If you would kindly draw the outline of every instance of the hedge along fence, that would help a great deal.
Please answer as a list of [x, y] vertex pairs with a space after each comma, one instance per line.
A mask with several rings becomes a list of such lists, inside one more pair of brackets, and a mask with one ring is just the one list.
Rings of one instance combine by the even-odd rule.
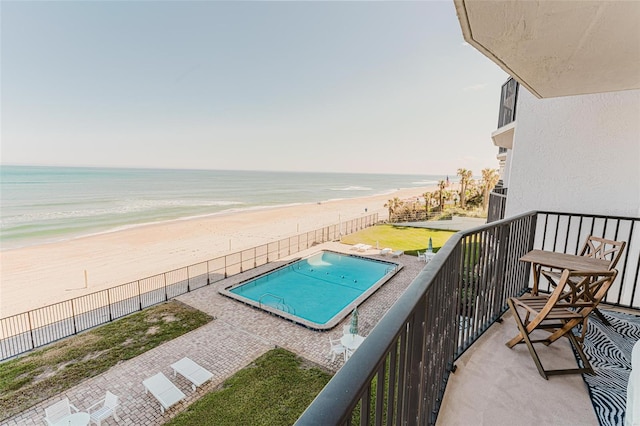
[[349, 234], [374, 225], [379, 220], [376, 213], [325, 227], [273, 242], [233, 253], [96, 292], [0, 319], [0, 361], [10, 358], [44, 345], [111, 321], [221, 280], [307, 249], [316, 244], [338, 240], [343, 235]]

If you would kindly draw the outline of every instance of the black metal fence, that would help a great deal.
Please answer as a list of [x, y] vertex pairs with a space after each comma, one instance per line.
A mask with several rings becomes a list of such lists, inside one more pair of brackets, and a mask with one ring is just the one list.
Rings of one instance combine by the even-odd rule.
[[507, 188], [501, 188], [497, 190], [495, 188], [489, 195], [489, 199], [487, 217], [487, 223], [494, 222], [503, 219], [505, 215], [507, 196]]
[[4, 360], [28, 351], [154, 305], [221, 280], [228, 277], [302, 251], [320, 243], [338, 240], [341, 235], [346, 235], [373, 225], [379, 220], [376, 213], [304, 233], [267, 244], [233, 253], [203, 262], [156, 275], [19, 314], [0, 319], [0, 360]]
[[507, 309], [506, 300], [525, 292], [532, 281], [530, 264], [519, 261], [520, 257], [535, 248], [576, 254], [589, 234], [628, 242], [626, 252], [618, 264], [619, 275], [607, 298], [608, 302], [636, 309], [640, 308], [640, 296], [636, 290], [640, 265], [640, 239], [634, 230], [640, 218], [612, 217], [543, 212], [532, 212], [454, 234], [372, 331], [360, 348], [338, 372], [298, 420], [297, 425], [333, 424], [344, 425], [353, 423], [382, 425], [435, 424], [449, 375], [457, 358], [479, 338]]

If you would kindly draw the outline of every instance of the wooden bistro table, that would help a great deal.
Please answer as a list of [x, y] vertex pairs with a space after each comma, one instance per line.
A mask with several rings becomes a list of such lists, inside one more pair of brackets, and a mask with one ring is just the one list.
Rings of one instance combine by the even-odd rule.
[[609, 260], [598, 259], [589, 257], [541, 250], [536, 249], [529, 252], [520, 258], [521, 261], [530, 262], [533, 268], [533, 286], [532, 295], [538, 294], [540, 272], [542, 267], [548, 267], [556, 269], [568, 269], [572, 271], [601, 271], [608, 270], [609, 266]]

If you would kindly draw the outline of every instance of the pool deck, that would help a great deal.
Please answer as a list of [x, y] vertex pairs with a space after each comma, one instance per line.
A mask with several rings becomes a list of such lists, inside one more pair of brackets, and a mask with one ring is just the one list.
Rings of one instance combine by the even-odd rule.
[[[2, 421], [0, 425], [42, 425], [45, 408], [65, 397], [82, 411], [103, 397], [107, 389], [120, 397], [119, 423], [110, 418], [102, 423], [108, 425], [159, 425], [168, 421], [206, 393], [218, 387], [237, 371], [250, 364], [254, 359], [275, 347], [285, 348], [331, 372], [337, 371], [343, 364], [342, 358], [330, 363], [328, 336], [339, 337], [342, 333], [342, 326], [350, 322], [349, 315], [333, 329], [327, 332], [314, 331], [220, 295], [218, 290], [273, 269], [288, 260], [307, 256], [324, 249], [353, 254], [348, 245], [337, 243], [325, 243], [283, 259], [234, 276], [178, 297], [175, 299], [212, 315], [215, 319], [208, 324], [153, 349], [133, 359], [124, 362], [93, 378], [89, 379], [59, 395], [44, 401], [17, 415]], [[397, 262], [404, 266], [395, 276], [358, 307], [360, 334], [366, 336], [424, 267], [425, 263], [412, 256], [395, 258], [379, 256], [379, 250], [371, 249], [359, 255]], [[161, 415], [159, 404], [153, 397], [145, 394], [141, 381], [161, 371], [188, 396], [184, 400]], [[170, 365], [185, 355], [213, 373], [213, 379], [193, 392], [189, 382], [179, 376], [174, 379]]]

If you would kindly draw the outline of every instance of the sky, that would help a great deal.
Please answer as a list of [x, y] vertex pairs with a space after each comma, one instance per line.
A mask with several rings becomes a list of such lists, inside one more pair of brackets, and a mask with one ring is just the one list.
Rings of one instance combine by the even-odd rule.
[[496, 152], [489, 135], [497, 128], [500, 88], [509, 76], [463, 40], [453, 1], [391, 2], [357, 2], [71, 1], [21, 2], [1, 1], [0, 122], [1, 126], [0, 159], [1, 164], [120, 167], [429, 174], [452, 174], [464, 167], [479, 175], [482, 168], [497, 168]]

